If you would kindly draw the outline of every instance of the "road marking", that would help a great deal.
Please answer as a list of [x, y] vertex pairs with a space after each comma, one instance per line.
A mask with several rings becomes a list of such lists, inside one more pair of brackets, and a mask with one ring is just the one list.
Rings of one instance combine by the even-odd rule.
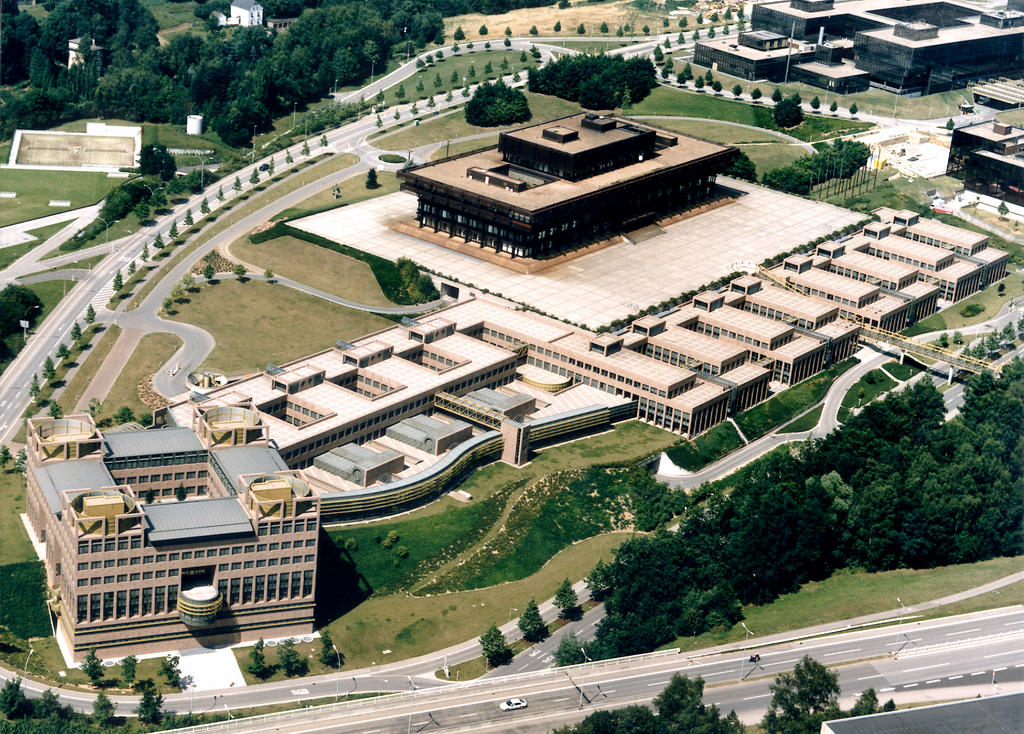
[[919, 684], [915, 683], [911, 683], [913, 684], [906, 684], [902, 687], [906, 688], [910, 688], [915, 687]]
[[603, 693], [608, 694], [614, 693], [615, 691], [615, 689], [607, 689], [609, 690], [604, 690]]
[[949, 662], [939, 664], [903, 670], [900, 672], [906, 673], [915, 672], [947, 666], [952, 664]]
[[984, 675], [985, 673], [985, 671], [978, 671], [970, 674], [972, 676]]
[[996, 668], [992, 671], [995, 672], [999, 672], [1007, 669], [1006, 665], [1002, 667]]
[[942, 680], [940, 679], [933, 679], [925, 682], [926, 685], [935, 684], [933, 683], [938, 683]]
[[945, 636], [952, 636], [966, 634], [974, 632], [981, 631], [983, 628], [972, 628], [972, 629], [947, 633]]
[[555, 702], [560, 702], [568, 700], [570, 700], [571, 697], [564, 697], [562, 698], [552, 700]]
[[858, 681], [867, 680], [876, 678], [880, 678], [885, 677], [881, 674], [876, 674], [878, 675], [874, 675], [862, 677], [855, 679]]
[[965, 676], [961, 675], [952, 676], [948, 677], [948, 680], [956, 680], [961, 679]]
[[467, 718], [477, 716], [477, 714], [475, 713], [470, 713], [468, 714], [464, 714], [457, 717], [459, 718]]
[[744, 698], [742, 700], [746, 701], [769, 697], [773, 694], [769, 693], [765, 693], [767, 694], [763, 694]]
[[309, 690], [304, 688], [294, 689], [290, 691], [292, 696], [302, 696], [309, 695]]
[[668, 681], [658, 681], [660, 682], [656, 682], [648, 684], [648, 687], [656, 686], [661, 685], [666, 685]]
[[1010, 626], [1015, 625], [1024, 624], [1024, 620], [1016, 620], [1018, 621], [1013, 621], [1005, 623], [1004, 622], [1004, 626]]
[[885, 688], [879, 689], [879, 692], [890, 692], [895, 690], [895, 688], [893, 687], [889, 687]]
[[777, 662], [765, 663], [765, 665], [781, 665], [788, 664], [796, 662], [798, 662], [798, 659], [794, 659], [790, 660], [782, 661]]
[[860, 651], [861, 648], [852, 649], [846, 650], [830, 653], [824, 655], [825, 657], [838, 655], [850, 653]]
[[[886, 646], [892, 646], [903, 645], [907, 642], [900, 641], [894, 642], [886, 643]], [[909, 640], [909, 642], [920, 642], [923, 638], [914, 638]]]
[[984, 659], [1000, 656], [1024, 653], [1024, 649], [1021, 650], [1009, 651], [997, 653], [992, 654], [984, 656], [983, 655]]

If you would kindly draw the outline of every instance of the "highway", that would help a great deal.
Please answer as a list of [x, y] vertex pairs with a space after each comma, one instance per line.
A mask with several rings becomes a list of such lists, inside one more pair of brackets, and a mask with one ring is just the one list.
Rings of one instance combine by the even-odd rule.
[[[779, 672], [789, 670], [807, 654], [839, 673], [843, 705], [848, 706], [865, 688], [874, 687], [881, 701], [931, 701], [1024, 689], [1024, 607], [1019, 606], [949, 618], [922, 621], [909, 609], [904, 618], [890, 618], [885, 626], [874, 625], [825, 638], [789, 639], [757, 647], [754, 639], [747, 650], [712, 654], [697, 652], [631, 662], [597, 664], [493, 678], [348, 703], [332, 712], [329, 708], [232, 722], [232, 732], [304, 732], [308, 731], [378, 733], [413, 731], [459, 731], [471, 728], [521, 732], [541, 732], [595, 710], [651, 701], [676, 672], [705, 678], [705, 702], [726, 711], [734, 710], [746, 724], [761, 719], [770, 699], [769, 685]], [[529, 705], [523, 712], [500, 712], [497, 703], [514, 695], [526, 698]], [[207, 694], [195, 696], [196, 710], [213, 710], [217, 703]], [[761, 656], [759, 666], [748, 662], [754, 650]], [[167, 697], [168, 706], [180, 705], [183, 697]]]

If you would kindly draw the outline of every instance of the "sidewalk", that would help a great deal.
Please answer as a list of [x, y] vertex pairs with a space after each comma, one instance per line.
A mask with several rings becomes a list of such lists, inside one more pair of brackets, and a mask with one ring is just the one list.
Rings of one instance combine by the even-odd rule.
[[140, 329], [123, 328], [121, 333], [110, 352], [85, 391], [75, 408], [75, 412], [87, 412], [90, 401], [95, 398], [101, 401], [105, 400], [110, 390], [137, 346], [146, 332]]

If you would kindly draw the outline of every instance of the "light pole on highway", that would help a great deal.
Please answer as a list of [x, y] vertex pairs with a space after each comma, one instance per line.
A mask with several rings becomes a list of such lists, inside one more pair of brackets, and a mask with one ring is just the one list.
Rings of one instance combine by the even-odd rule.
[[410, 675], [409, 677], [410, 689], [410, 702], [408, 720], [408, 733], [411, 734], [412, 728], [412, 718], [414, 697], [415, 689], [415, 685]]
[[105, 247], [109, 245], [109, 233], [110, 223], [106, 219], [101, 216], [97, 215], [97, 219], [103, 221], [105, 226], [104, 232], [105, 236], [105, 241], [104, 245]]
[[30, 647], [30, 651], [27, 657], [23, 672], [23, 678], [27, 677], [27, 670], [29, 662], [31, 658], [34, 653], [34, 648]]
[[230, 723], [232, 719], [230, 712], [226, 703], [225, 702], [224, 707], [227, 717], [227, 733], [230, 734]]
[[341, 665], [340, 653], [334, 643], [332, 643], [332, 647], [335, 653], [336, 653], [338, 669], [338, 674], [336, 682], [336, 692], [335, 701], [337, 702], [339, 698], [340, 694]]
[[586, 669], [587, 663], [591, 661], [587, 655], [583, 647], [579, 647], [584, 659], [580, 688], [580, 697], [579, 708], [582, 709], [584, 700], [584, 692]]
[[518, 608], [510, 608], [508, 613], [506, 625], [507, 624], [509, 623], [511, 619], [511, 615], [513, 611], [518, 611]]
[[[746, 647], [746, 643], [753, 634], [749, 629], [745, 623], [741, 621], [741, 625], [745, 631], [744, 647]], [[740, 681], [742, 681], [744, 677], [743, 673], [745, 660], [741, 658]]]

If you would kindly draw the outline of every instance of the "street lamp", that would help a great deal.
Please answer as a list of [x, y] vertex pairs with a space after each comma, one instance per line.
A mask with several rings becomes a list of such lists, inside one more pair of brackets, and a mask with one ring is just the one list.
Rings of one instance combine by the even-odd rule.
[[587, 655], [583, 647], [579, 647], [584, 659], [580, 688], [580, 696], [579, 709], [583, 708], [586, 667], [587, 663], [591, 661]]
[[336, 694], [335, 701], [337, 702], [339, 698], [340, 694], [341, 665], [340, 653], [333, 642], [332, 647], [335, 653], [336, 653], [338, 670], [338, 676], [336, 682]]
[[508, 613], [506, 625], [510, 622], [511, 618], [511, 613], [514, 611], [518, 611], [518, 608], [510, 608]]
[[226, 703], [224, 703], [224, 708], [228, 718], [227, 721], [227, 730], [228, 734], [230, 734], [230, 723], [232, 719], [230, 712]]
[[104, 222], [105, 228], [104, 232], [105, 236], [105, 241], [104, 245], [105, 247], [109, 245], [109, 229], [111, 225], [106, 219], [99, 215], [98, 214], [96, 218]]
[[410, 701], [408, 721], [408, 733], [411, 734], [412, 726], [412, 718], [414, 697], [415, 689], [415, 685], [410, 674], [409, 678], [410, 688]]
[[[750, 636], [754, 635], [749, 629], [745, 623], [746, 622], [741, 621], [741, 625], [745, 631], [744, 648], [745, 648]], [[742, 681], [744, 677], [743, 672], [744, 668], [745, 660], [741, 658], [740, 681]]]
[[30, 646], [30, 651], [27, 657], [23, 672], [23, 678], [27, 677], [27, 671], [28, 665], [32, 655], [34, 654], [34, 648]]

